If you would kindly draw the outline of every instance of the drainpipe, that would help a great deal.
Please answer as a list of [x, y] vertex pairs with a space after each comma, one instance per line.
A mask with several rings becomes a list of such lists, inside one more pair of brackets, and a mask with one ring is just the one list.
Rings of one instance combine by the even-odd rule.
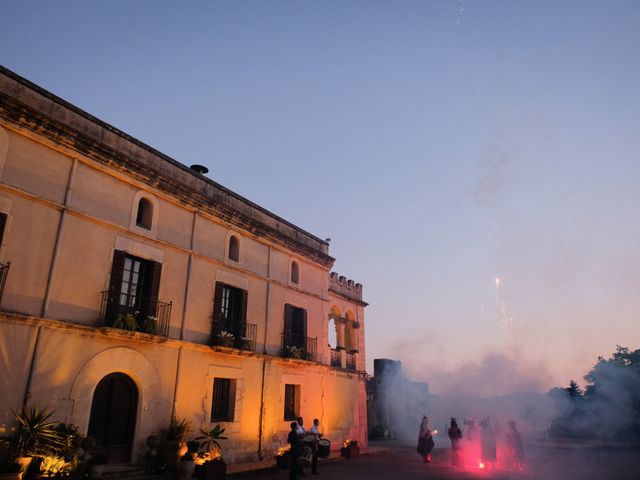
[[263, 357], [262, 371], [261, 388], [260, 410], [259, 414], [258, 451], [258, 456], [259, 460], [263, 460], [262, 449], [262, 440], [264, 432], [264, 394], [266, 371], [266, 365], [267, 361], [266, 357]]
[[180, 340], [184, 340], [184, 330], [186, 318], [188, 301], [189, 287], [191, 279], [192, 271], [193, 256], [194, 240], [195, 228], [198, 211], [194, 211], [191, 234], [188, 261], [186, 282], [184, 292], [184, 296], [182, 314], [181, 324], [180, 331]]
[[269, 311], [270, 281], [270, 268], [271, 246], [268, 246], [267, 277], [265, 311], [265, 323], [263, 347], [263, 359], [261, 383], [261, 393], [259, 417], [258, 448], [258, 457], [261, 461], [263, 459], [262, 450], [262, 442], [264, 431], [264, 395], [266, 372], [267, 338]]
[[183, 346], [179, 347], [177, 364], [176, 367], [176, 371], [173, 397], [172, 408], [171, 418], [175, 418], [177, 401], [177, 395], [179, 382], [180, 372], [181, 361]]
[[27, 380], [25, 391], [23, 399], [23, 409], [25, 409], [28, 403], [31, 396], [31, 387], [33, 378], [33, 374], [35, 369], [37, 352], [39, 344], [41, 334], [42, 326], [38, 326], [35, 343], [32, 356], [29, 370]]
[[57, 264], [60, 250], [61, 238], [69, 202], [77, 165], [78, 161], [74, 158], [69, 175], [64, 199], [62, 208], [51, 260], [41, 311], [41, 317], [45, 318], [47, 316], [50, 298], [51, 287]]

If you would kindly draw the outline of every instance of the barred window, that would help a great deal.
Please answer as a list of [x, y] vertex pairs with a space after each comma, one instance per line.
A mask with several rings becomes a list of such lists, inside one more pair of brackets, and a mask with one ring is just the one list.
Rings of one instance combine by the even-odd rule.
[[300, 385], [285, 384], [284, 407], [284, 421], [290, 421], [295, 420], [299, 417], [300, 393]]
[[236, 381], [232, 379], [222, 378], [214, 378], [213, 395], [211, 415], [211, 422], [229, 422], [234, 420], [235, 393]]

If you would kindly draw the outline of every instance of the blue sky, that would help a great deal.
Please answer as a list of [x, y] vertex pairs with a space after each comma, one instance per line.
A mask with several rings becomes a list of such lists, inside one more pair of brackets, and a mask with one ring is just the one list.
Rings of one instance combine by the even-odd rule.
[[445, 379], [493, 351], [517, 362], [537, 389], [581, 378], [600, 355], [609, 355], [618, 344], [639, 348], [640, 221], [640, 2], [476, 1], [451, 1], [131, 2], [7, 2], [0, 17], [0, 64], [188, 165], [201, 162], [211, 169], [210, 177], [324, 239], [330, 236], [336, 271], [364, 284], [367, 302], [367, 358], [401, 358], [413, 376], [432, 382], [432, 389], [446, 391]]

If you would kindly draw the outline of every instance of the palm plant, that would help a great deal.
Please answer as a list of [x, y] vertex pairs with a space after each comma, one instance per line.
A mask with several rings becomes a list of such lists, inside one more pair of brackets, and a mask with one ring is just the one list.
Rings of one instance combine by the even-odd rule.
[[18, 412], [13, 412], [17, 424], [15, 432], [10, 440], [11, 446], [18, 457], [40, 456], [59, 451], [64, 448], [64, 440], [58, 430], [58, 423], [49, 421], [54, 412], [46, 406], [41, 408], [33, 406], [29, 408], [25, 407]]
[[225, 430], [219, 424], [214, 427], [210, 429], [200, 429], [201, 436], [196, 437], [196, 440], [203, 440], [201, 447], [205, 449], [205, 451], [210, 452], [214, 451], [217, 452], [221, 452], [221, 447], [217, 440], [224, 440], [228, 438], [222, 435]]

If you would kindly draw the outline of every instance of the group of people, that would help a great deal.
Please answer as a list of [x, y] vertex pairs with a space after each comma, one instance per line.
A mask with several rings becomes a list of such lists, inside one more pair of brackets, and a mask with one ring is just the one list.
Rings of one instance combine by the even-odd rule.
[[312, 427], [306, 430], [304, 426], [303, 418], [299, 417], [297, 421], [291, 422], [290, 426], [291, 430], [288, 435], [287, 441], [290, 445], [291, 464], [289, 470], [290, 474], [289, 476], [290, 480], [294, 480], [298, 474], [302, 476], [306, 475], [300, 461], [300, 457], [304, 454], [305, 448], [310, 448], [312, 453], [311, 460], [311, 472], [314, 476], [318, 474], [318, 441], [322, 435], [319, 431], [319, 420], [314, 418]]
[[[477, 464], [480, 468], [495, 469], [497, 464], [497, 443], [496, 439], [500, 431], [498, 422], [485, 416], [479, 423], [479, 434], [473, 420], [463, 420], [466, 432], [464, 439], [462, 430], [458, 426], [456, 419], [452, 417], [448, 434], [451, 444], [451, 466], [456, 467], [461, 467], [465, 465], [465, 458], [473, 465]], [[508, 462], [513, 469], [522, 470], [525, 464], [525, 454], [522, 439], [514, 420], [508, 422], [509, 429], [504, 437]], [[438, 432], [430, 430], [428, 417], [423, 416], [419, 433], [417, 451], [426, 463], [431, 463], [431, 452], [435, 446], [433, 436]]]

